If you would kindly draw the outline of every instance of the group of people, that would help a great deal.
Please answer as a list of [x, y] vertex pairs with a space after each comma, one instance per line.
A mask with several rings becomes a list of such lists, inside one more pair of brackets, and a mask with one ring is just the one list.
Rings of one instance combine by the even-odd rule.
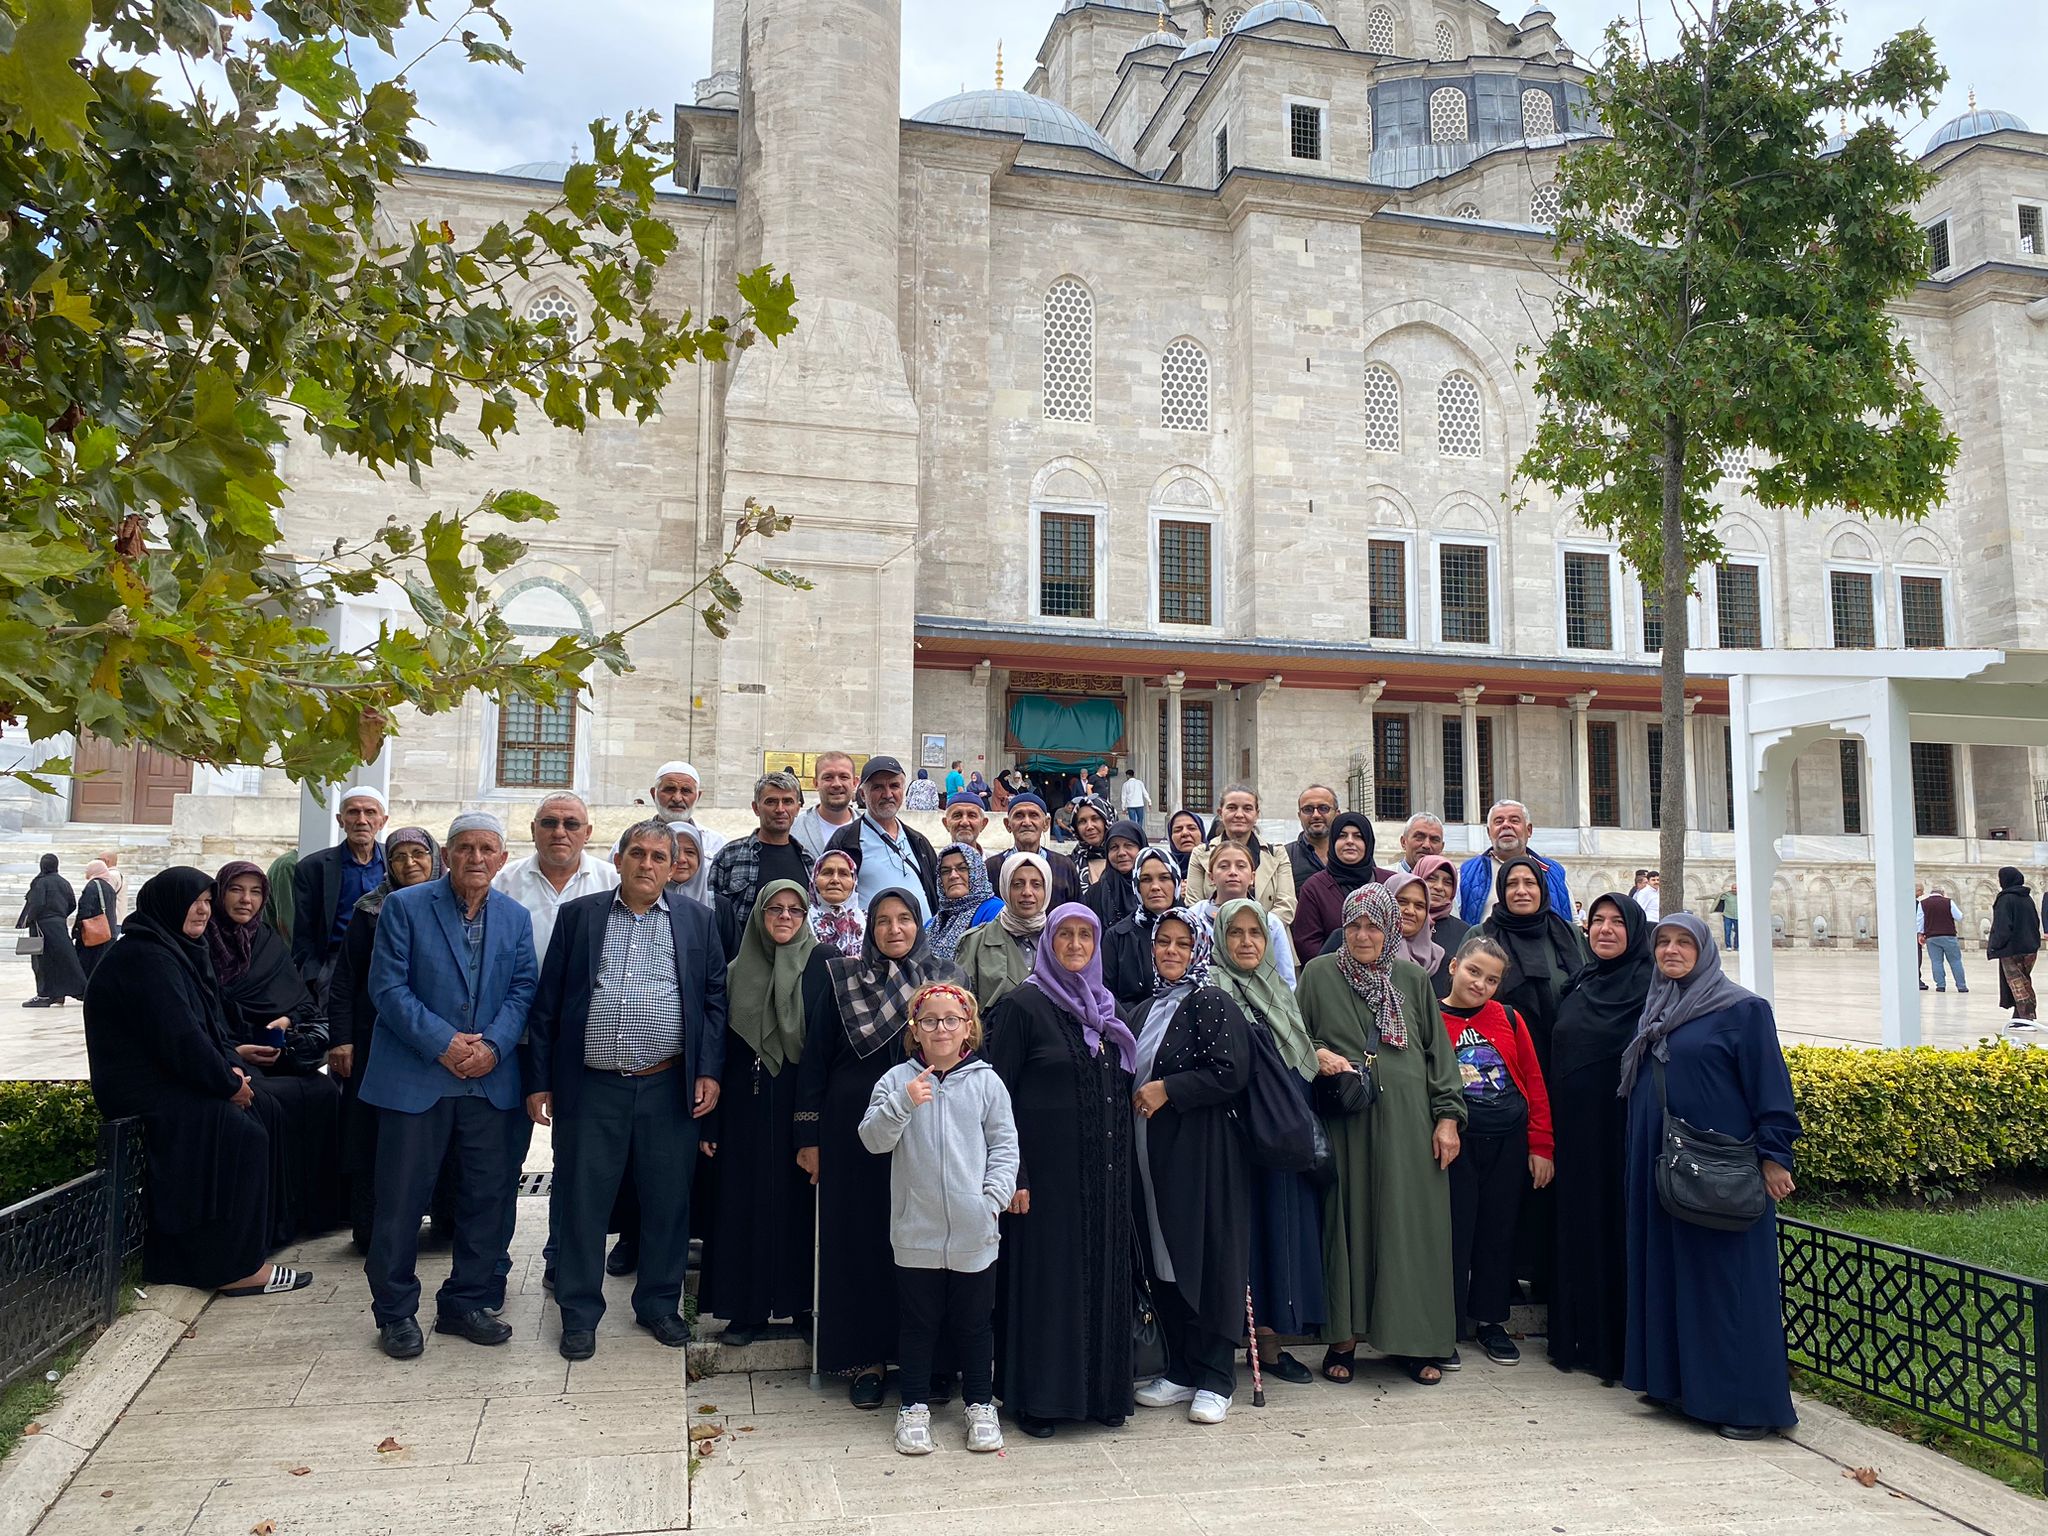
[[[1271, 1381], [1352, 1383], [1362, 1343], [1424, 1388], [1463, 1366], [1462, 1340], [1499, 1366], [1519, 1361], [1509, 1310], [1522, 1293], [1550, 1303], [1550, 1361], [1627, 1385], [1743, 1438], [1791, 1424], [1772, 1220], [1713, 1230], [1670, 1214], [1651, 1178], [1666, 1115], [1751, 1143], [1771, 1198], [1790, 1193], [1797, 1120], [1769, 1006], [1727, 979], [1705, 924], [1602, 893], [1577, 928], [1562, 866], [1532, 854], [1526, 808], [1494, 805], [1487, 850], [1454, 864], [1437, 817], [1411, 817], [1392, 868], [1377, 863], [1373, 823], [1315, 784], [1298, 797], [1301, 835], [1282, 847], [1263, 837], [1255, 788], [1227, 788], [1212, 824], [1175, 810], [1160, 841], [1094, 793], [1072, 803], [1073, 847], [1048, 845], [1054, 810], [1028, 788], [1007, 793], [1004, 847], [982, 850], [990, 809], [965, 785], [946, 798], [941, 846], [903, 819], [912, 779], [892, 756], [819, 759], [814, 804], [787, 772], [755, 781], [753, 832], [727, 840], [695, 824], [700, 778], [687, 762], [661, 767], [650, 814], [596, 854], [588, 805], [564, 791], [535, 808], [531, 856], [509, 864], [504, 825], [486, 811], [458, 815], [442, 843], [423, 827], [389, 829], [382, 795], [356, 788], [340, 797], [341, 844], [284, 867], [173, 868], [151, 879], [86, 989], [86, 1040], [101, 1108], [148, 1122], [150, 1277], [259, 1296], [306, 1284], [305, 1272], [265, 1260], [294, 1235], [349, 1221], [364, 1252], [381, 1348], [399, 1360], [422, 1352], [416, 1253], [428, 1219], [454, 1247], [432, 1327], [483, 1345], [501, 1343], [517, 1180], [535, 1124], [551, 1126], [555, 1166], [545, 1263], [569, 1360], [593, 1356], [606, 1272], [633, 1273], [634, 1319], [664, 1345], [690, 1339], [680, 1306], [692, 1236], [704, 1243], [697, 1300], [736, 1345], [778, 1328], [804, 1333], [858, 1408], [880, 1408], [896, 1365], [898, 1450], [932, 1450], [932, 1410], [959, 1388], [970, 1450], [1003, 1445], [996, 1403], [1026, 1436], [1168, 1406], [1210, 1425], [1230, 1412], [1243, 1348]], [[1286, 1345], [1321, 1343], [1314, 1371]]]
[[107, 947], [120, 932], [119, 899], [125, 883], [118, 869], [119, 851], [109, 851], [87, 862], [84, 891], [75, 891], [62, 874], [56, 854], [41, 855], [37, 874], [32, 878], [15, 926], [23, 932], [16, 949], [30, 957], [35, 991], [21, 1006], [31, 1008], [62, 1007], [71, 998], [83, 999], [87, 980]]

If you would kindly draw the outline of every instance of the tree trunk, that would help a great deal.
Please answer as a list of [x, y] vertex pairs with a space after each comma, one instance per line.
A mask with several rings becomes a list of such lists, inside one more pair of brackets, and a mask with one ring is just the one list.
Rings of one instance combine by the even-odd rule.
[[1660, 710], [1662, 734], [1659, 865], [1661, 884], [1660, 910], [1667, 915], [1684, 911], [1685, 835], [1688, 825], [1684, 691], [1689, 634], [1687, 606], [1689, 576], [1683, 515], [1685, 420], [1675, 412], [1665, 421], [1663, 454], [1662, 557], [1662, 644], [1660, 668]]

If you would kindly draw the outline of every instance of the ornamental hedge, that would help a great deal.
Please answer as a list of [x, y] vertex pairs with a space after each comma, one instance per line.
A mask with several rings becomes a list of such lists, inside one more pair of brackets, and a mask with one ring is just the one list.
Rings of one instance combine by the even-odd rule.
[[1798, 1181], [1805, 1191], [1837, 1189], [1874, 1193], [1915, 1192], [1930, 1187], [1972, 1187], [1986, 1181], [2037, 1178], [2048, 1174], [2048, 1052], [2000, 1041], [1969, 1050], [1919, 1048], [1884, 1050], [1798, 1046], [1785, 1051], [1804, 1134], [1795, 1146]]
[[87, 1172], [95, 1166], [101, 1119], [87, 1084], [81, 1081], [0, 1081], [0, 1209]]

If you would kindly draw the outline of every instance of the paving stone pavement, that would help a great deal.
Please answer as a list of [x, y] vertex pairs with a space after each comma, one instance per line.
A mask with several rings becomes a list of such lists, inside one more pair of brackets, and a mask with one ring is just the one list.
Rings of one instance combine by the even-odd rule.
[[[1973, 1528], [1881, 1487], [1861, 1488], [1837, 1463], [1782, 1439], [1742, 1446], [1541, 1362], [1539, 1342], [1514, 1370], [1473, 1358], [1439, 1388], [1421, 1388], [1370, 1362], [1352, 1387], [1268, 1385], [1268, 1407], [1252, 1409], [1247, 1381], [1226, 1425], [1201, 1429], [1173, 1410], [1140, 1411], [1124, 1429], [1067, 1428], [1045, 1443], [1015, 1433], [1001, 1457], [966, 1453], [957, 1405], [936, 1414], [937, 1455], [914, 1461], [891, 1451], [892, 1412], [858, 1413], [835, 1382], [815, 1394], [798, 1365], [801, 1345], [764, 1343], [745, 1353], [759, 1369], [723, 1371], [686, 1388], [684, 1360], [631, 1324], [628, 1281], [611, 1280], [596, 1359], [571, 1366], [555, 1352], [560, 1319], [539, 1283], [546, 1203], [524, 1199], [507, 1311], [516, 1339], [492, 1350], [433, 1334], [420, 1361], [394, 1364], [377, 1353], [361, 1266], [342, 1238], [306, 1243], [293, 1258], [315, 1269], [315, 1285], [288, 1298], [214, 1302], [175, 1348], [34, 1533], [45, 1536], [582, 1536], [739, 1527], [811, 1536], [1052, 1536], [1095, 1529], [1145, 1530], [1147, 1536], [1326, 1531], [1352, 1536], [1549, 1536], [1617, 1532], [1898, 1536]], [[428, 1298], [449, 1260], [430, 1249], [420, 1267]]]

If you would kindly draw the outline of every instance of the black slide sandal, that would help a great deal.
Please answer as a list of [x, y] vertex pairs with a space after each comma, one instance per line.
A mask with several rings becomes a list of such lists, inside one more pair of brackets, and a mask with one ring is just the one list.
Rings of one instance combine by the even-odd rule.
[[[1435, 1360], [1413, 1357], [1398, 1357], [1396, 1362], [1416, 1385], [1433, 1387], [1441, 1384], [1444, 1373], [1440, 1365]], [[1433, 1377], [1426, 1372], [1436, 1372]]]
[[1356, 1345], [1350, 1349], [1341, 1351], [1333, 1347], [1327, 1347], [1320, 1369], [1322, 1376], [1332, 1383], [1341, 1385], [1350, 1384], [1355, 1378], [1355, 1367]]

